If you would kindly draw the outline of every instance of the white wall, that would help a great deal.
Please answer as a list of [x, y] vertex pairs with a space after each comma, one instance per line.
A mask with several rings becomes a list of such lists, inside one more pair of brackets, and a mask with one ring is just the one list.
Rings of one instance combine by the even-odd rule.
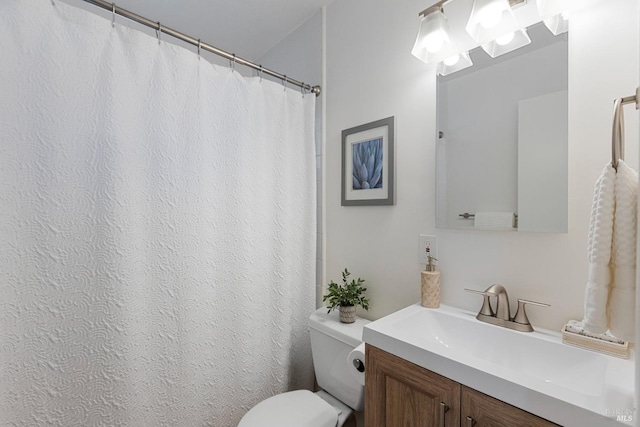
[[[640, 408], [640, 357], [636, 357], [635, 366], [635, 397], [634, 401], [636, 410], [635, 415], [635, 420], [634, 424], [636, 427], [640, 427], [640, 418], [638, 415], [638, 408]], [[636, 317], [636, 343], [640, 342], [640, 318]], [[640, 292], [636, 292], [636, 313], [640, 312]], [[636, 268], [636, 283], [640, 283], [640, 269]], [[636, 257], [636, 265], [640, 265], [640, 251], [637, 250]], [[640, 247], [640, 234], [638, 234], [636, 242], [636, 248]], [[640, 23], [640, 6], [637, 11], [638, 17], [637, 19]], [[640, 137], [635, 139], [640, 147]], [[639, 64], [638, 81], [640, 81], [640, 66]], [[638, 37], [640, 40], [640, 27], [638, 30]], [[638, 126], [639, 136], [640, 134], [640, 120]], [[638, 199], [638, 207], [640, 211], [640, 199]], [[640, 96], [640, 93], [636, 92], [636, 97]], [[636, 103], [640, 102], [640, 99], [636, 98]], [[640, 218], [637, 223], [640, 224]]]
[[[529, 314], [533, 324], [558, 330], [569, 318], [582, 318], [583, 292], [587, 272], [586, 243], [593, 185], [599, 173], [609, 159], [612, 99], [632, 93], [638, 83], [638, 0], [600, 0], [585, 11], [574, 15], [569, 38], [569, 233], [564, 234], [508, 233], [435, 229], [435, 75], [433, 67], [421, 63], [409, 54], [417, 32], [419, 12], [429, 5], [416, 0], [372, 1], [362, 0], [341, 0], [331, 4], [327, 9], [326, 132], [326, 279], [338, 280], [341, 269], [348, 267], [355, 276], [366, 278], [372, 305], [367, 317], [375, 319], [420, 300], [420, 266], [417, 261], [417, 237], [419, 233], [437, 234], [438, 238], [443, 303], [474, 310], [480, 307], [479, 297], [463, 292], [464, 287], [483, 289], [496, 282], [507, 286], [513, 302], [520, 297], [551, 303], [551, 308], [532, 308]], [[396, 165], [397, 201], [395, 206], [340, 207], [340, 130], [392, 115], [396, 117]], [[637, 116], [627, 113], [627, 141], [637, 141]], [[637, 159], [637, 144], [627, 143], [627, 159]]]
[[[424, 2], [413, 0], [378, 1], [354, 0], [339, 0], [329, 6], [327, 12], [327, 62], [325, 95], [327, 104], [326, 129], [326, 173], [325, 178], [326, 206], [326, 280], [339, 280], [341, 270], [347, 267], [355, 277], [365, 277], [373, 305], [368, 317], [376, 318], [419, 300], [420, 277], [416, 254], [417, 236], [420, 232], [432, 230], [435, 219], [433, 205], [435, 199], [434, 180], [435, 87], [435, 76], [409, 54], [417, 31], [417, 13], [425, 7]], [[341, 207], [340, 185], [341, 160], [341, 130], [389, 116], [396, 117], [396, 206]]]

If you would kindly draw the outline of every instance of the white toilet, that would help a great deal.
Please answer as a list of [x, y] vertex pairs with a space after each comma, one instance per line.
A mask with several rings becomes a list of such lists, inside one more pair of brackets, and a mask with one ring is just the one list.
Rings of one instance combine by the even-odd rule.
[[358, 369], [362, 370], [364, 365], [357, 366], [348, 360], [349, 353], [362, 343], [363, 326], [369, 321], [359, 318], [352, 324], [344, 324], [339, 322], [337, 309], [328, 314], [325, 307], [316, 310], [309, 318], [309, 328], [314, 368], [318, 385], [323, 390], [313, 393], [305, 389], [280, 394], [264, 400], [251, 409], [241, 420], [238, 427], [342, 427], [354, 410], [361, 411], [364, 405], [364, 396], [363, 375]]

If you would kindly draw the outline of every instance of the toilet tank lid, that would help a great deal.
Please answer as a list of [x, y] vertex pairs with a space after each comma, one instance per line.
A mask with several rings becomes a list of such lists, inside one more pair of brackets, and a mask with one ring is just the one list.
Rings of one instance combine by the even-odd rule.
[[328, 313], [326, 307], [321, 307], [312, 314], [309, 319], [309, 328], [317, 330], [343, 342], [355, 348], [362, 342], [363, 327], [371, 321], [357, 317], [354, 323], [348, 324], [339, 322], [339, 311], [337, 308]]
[[259, 403], [248, 412], [241, 420], [238, 427], [335, 427], [338, 419], [338, 411], [324, 400], [308, 390], [298, 390], [273, 396]]

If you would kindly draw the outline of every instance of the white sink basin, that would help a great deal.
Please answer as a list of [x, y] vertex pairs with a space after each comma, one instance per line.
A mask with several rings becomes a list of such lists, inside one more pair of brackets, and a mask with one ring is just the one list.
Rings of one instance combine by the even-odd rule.
[[633, 362], [563, 344], [559, 333], [537, 328], [533, 333], [523, 333], [478, 321], [474, 313], [446, 306], [435, 309], [427, 309], [415, 304], [367, 325], [364, 329], [364, 341], [418, 365], [564, 426], [620, 426], [632, 424], [634, 383], [634, 371]]

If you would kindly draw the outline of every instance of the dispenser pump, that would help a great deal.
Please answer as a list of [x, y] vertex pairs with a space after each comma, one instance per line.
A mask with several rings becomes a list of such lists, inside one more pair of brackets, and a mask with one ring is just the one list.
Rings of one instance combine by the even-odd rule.
[[430, 255], [427, 256], [428, 262], [426, 266], [425, 271], [431, 272], [435, 272], [436, 271], [436, 267], [434, 263], [433, 264], [434, 259], [436, 262], [437, 260], [438, 259]]
[[433, 261], [437, 261], [438, 259], [427, 254], [427, 265], [424, 271], [421, 272], [420, 286], [421, 292], [421, 303], [423, 307], [432, 308], [436, 308], [440, 307], [440, 272], [436, 271], [436, 267]]
[[438, 260], [434, 257], [428, 254], [427, 258], [428, 262], [424, 271], [421, 272], [421, 305], [428, 308], [438, 308], [440, 305], [440, 272], [436, 270], [434, 262]]

